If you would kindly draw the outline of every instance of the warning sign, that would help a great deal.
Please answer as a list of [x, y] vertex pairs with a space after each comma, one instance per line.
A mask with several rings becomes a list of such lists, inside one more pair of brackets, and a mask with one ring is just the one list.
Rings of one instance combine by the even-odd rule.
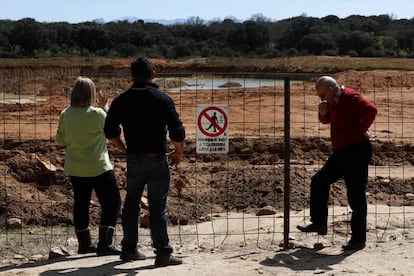
[[198, 105], [197, 108], [197, 139], [196, 137], [197, 142], [196, 153], [227, 153], [229, 148], [228, 135], [228, 105]]

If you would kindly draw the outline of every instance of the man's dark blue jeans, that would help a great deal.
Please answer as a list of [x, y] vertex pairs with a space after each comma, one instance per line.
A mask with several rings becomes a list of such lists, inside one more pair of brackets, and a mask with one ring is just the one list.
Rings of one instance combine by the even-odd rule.
[[173, 250], [169, 244], [169, 240], [167, 230], [167, 219], [166, 212], [167, 200], [170, 184], [170, 176], [169, 167], [166, 156], [162, 154], [144, 153], [128, 153], [127, 158], [127, 191], [122, 213], [122, 224], [124, 237], [121, 243], [123, 252], [128, 253], [132, 253], [137, 250], [138, 238], [138, 223], [140, 212], [140, 201], [146, 184], [147, 186], [147, 193], [149, 207], [151, 236], [156, 255], [170, 255]]

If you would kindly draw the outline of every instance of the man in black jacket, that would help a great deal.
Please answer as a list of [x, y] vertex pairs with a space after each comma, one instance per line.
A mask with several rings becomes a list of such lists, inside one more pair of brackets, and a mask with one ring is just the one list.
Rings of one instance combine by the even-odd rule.
[[[148, 198], [150, 217], [151, 236], [156, 255], [155, 266], [181, 265], [182, 259], [172, 256], [173, 249], [169, 244], [167, 229], [167, 218], [166, 214], [167, 200], [170, 184], [170, 176], [168, 158], [172, 165], [176, 165], [181, 161], [183, 152], [183, 142], [185, 138], [185, 130], [177, 112], [173, 100], [167, 95], [158, 90], [158, 86], [151, 82], [155, 75], [151, 63], [145, 58], [139, 58], [131, 63], [131, 75], [133, 83], [130, 89], [121, 94], [114, 99], [108, 111], [104, 129], [107, 138], [111, 140], [120, 150], [127, 153], [127, 191], [122, 213], [122, 224], [124, 236], [122, 242], [122, 252], [120, 258], [125, 261], [145, 259], [145, 255], [138, 251], [138, 220], [140, 212], [140, 201], [145, 185], [148, 185]], [[167, 154], [167, 131], [175, 150]], [[120, 138], [121, 129], [122, 125], [126, 146]]]

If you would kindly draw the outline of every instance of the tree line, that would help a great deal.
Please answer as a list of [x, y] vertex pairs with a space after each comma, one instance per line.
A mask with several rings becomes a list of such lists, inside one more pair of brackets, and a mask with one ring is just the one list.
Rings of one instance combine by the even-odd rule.
[[230, 17], [224, 19], [207, 22], [196, 16], [188, 18], [185, 23], [165, 25], [137, 20], [133, 22], [119, 21], [106, 23], [95, 21], [72, 24], [64, 22], [41, 23], [30, 17], [15, 21], [9, 20], [0, 20], [0, 57], [16, 58], [21, 57], [69, 57], [73, 56], [94, 57], [134, 57], [138, 55], [176, 59], [192, 57], [255, 57], [268, 58], [289, 56], [312, 55], [378, 57], [414, 57], [414, 19], [395, 19], [388, 15], [368, 16], [353, 15], [342, 19], [332, 14], [322, 18], [309, 17], [304, 15], [277, 21], [273, 21], [258, 13], [242, 23]]

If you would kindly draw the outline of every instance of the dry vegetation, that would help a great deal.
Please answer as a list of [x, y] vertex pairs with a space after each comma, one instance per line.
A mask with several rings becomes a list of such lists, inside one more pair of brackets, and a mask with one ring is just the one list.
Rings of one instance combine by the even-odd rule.
[[[187, 60], [167, 60], [160, 58], [151, 58], [159, 72], [166, 72], [171, 73], [186, 70], [190, 72], [207, 72], [211, 71], [218, 72], [255, 72], [278, 73], [335, 73], [350, 70], [405, 70], [409, 71], [414, 70], [414, 59], [404, 58], [361, 58], [314, 56], [306, 57], [291, 57], [267, 59], [223, 58], [195, 58]], [[26, 58], [24, 59], [1, 59], [0, 70], [20, 69], [23, 70], [31, 69], [56, 68], [62, 67], [67, 68], [83, 68], [81, 67], [100, 69], [104, 71], [112, 69], [128, 69], [131, 59], [85, 58], [64, 58], [32, 59]]]

